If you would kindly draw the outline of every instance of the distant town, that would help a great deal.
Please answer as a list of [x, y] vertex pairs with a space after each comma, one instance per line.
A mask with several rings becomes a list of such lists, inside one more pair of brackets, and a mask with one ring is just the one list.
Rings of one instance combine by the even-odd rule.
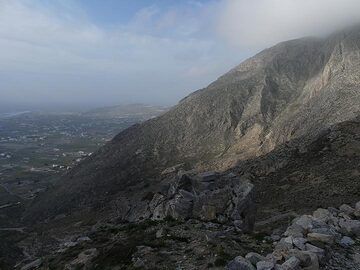
[[33, 199], [55, 182], [58, 175], [65, 173], [81, 161], [90, 156], [99, 148], [114, 137], [119, 132], [134, 124], [158, 115], [166, 109], [136, 104], [99, 109], [85, 113], [45, 113], [23, 112], [0, 115], [0, 193], [5, 192], [8, 196], [2, 196], [0, 207], [11, 206], [21, 204], [21, 201]]

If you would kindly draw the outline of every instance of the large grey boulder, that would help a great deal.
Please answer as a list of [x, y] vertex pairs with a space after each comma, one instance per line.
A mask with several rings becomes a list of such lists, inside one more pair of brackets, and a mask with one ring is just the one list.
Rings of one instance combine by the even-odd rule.
[[179, 178], [173, 179], [166, 194], [155, 194], [149, 204], [151, 207], [144, 211], [150, 211], [149, 216], [156, 220], [160, 220], [169, 217], [179, 220], [193, 219], [197, 219], [208, 222], [232, 223], [241, 230], [245, 232], [252, 230], [255, 220], [256, 209], [253, 199], [253, 190], [254, 186], [246, 179], [242, 179], [237, 177], [215, 173], [208, 173], [197, 175], [183, 175]]

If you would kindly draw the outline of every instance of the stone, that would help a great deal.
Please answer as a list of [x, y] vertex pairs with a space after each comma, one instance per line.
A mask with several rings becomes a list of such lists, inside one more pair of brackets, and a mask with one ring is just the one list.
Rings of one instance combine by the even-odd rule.
[[339, 210], [344, 213], [351, 216], [354, 213], [355, 209], [350, 206], [346, 204], [344, 204], [340, 206]]
[[315, 228], [310, 231], [309, 233], [314, 233], [321, 234], [330, 235], [335, 237], [341, 235], [337, 232], [336, 231], [334, 227], [327, 226], [325, 227]]
[[265, 259], [266, 261], [270, 261], [274, 263], [275, 265], [278, 260], [274, 255], [275, 254], [271, 253], [267, 255]]
[[325, 255], [325, 250], [323, 249], [308, 243], [306, 244], [305, 245], [306, 251], [308, 251], [315, 254], [319, 257], [320, 261]]
[[256, 265], [259, 261], [264, 261], [265, 259], [265, 257], [259, 254], [254, 252], [252, 252], [248, 253], [245, 257], [245, 259], [246, 259], [251, 262], [255, 267]]
[[302, 226], [296, 224], [292, 224], [292, 225], [288, 227], [284, 234], [286, 236], [291, 236], [295, 238], [298, 237], [303, 237], [305, 231]]
[[341, 239], [339, 244], [344, 247], [348, 247], [354, 245], [355, 243], [353, 239], [347, 236], [345, 236]]
[[294, 238], [293, 241], [294, 246], [301, 250], [305, 250], [305, 245], [307, 241], [306, 239], [301, 237], [296, 237], [298, 238]]
[[295, 249], [291, 249], [293, 250], [290, 250], [285, 258], [288, 259], [292, 257], [294, 257], [298, 258], [300, 262], [300, 266], [305, 267], [305, 266], [309, 266], [311, 263], [311, 257], [308, 251], [302, 251]]
[[294, 256], [292, 256], [281, 265], [281, 269], [284, 270], [294, 270], [299, 269], [300, 265], [300, 260]]
[[294, 221], [294, 224], [300, 226], [303, 230], [308, 231], [314, 227], [313, 217], [309, 215], [303, 215]]
[[326, 234], [318, 233], [309, 233], [307, 236], [308, 241], [310, 242], [317, 241], [325, 243], [330, 244], [330, 245], [334, 243], [334, 236]]
[[358, 219], [360, 219], [360, 210], [357, 209], [355, 210], [353, 215]]
[[344, 234], [351, 235], [360, 236], [360, 221], [358, 220], [348, 220], [342, 219], [339, 221], [339, 225], [341, 229], [341, 230]]
[[292, 247], [293, 243], [293, 237], [291, 236], [284, 238], [284, 242], [290, 246], [288, 247]]
[[270, 270], [274, 269], [275, 265], [273, 262], [269, 261], [259, 261], [256, 265], [257, 268], [255, 269], [260, 270]]
[[346, 220], [350, 220], [353, 218], [349, 217], [351, 216], [343, 212], [340, 212], [338, 216], [338, 217]]
[[310, 262], [308, 266], [301, 268], [304, 270], [318, 270], [320, 269], [320, 265], [318, 257], [316, 254], [309, 252], [307, 254], [310, 258]]
[[360, 201], [355, 204], [355, 209], [359, 211], [360, 211]]
[[332, 215], [329, 210], [320, 208], [315, 211], [314, 210], [313, 217], [319, 220], [324, 222], [328, 222], [331, 219]]
[[290, 237], [282, 238], [275, 246], [275, 250], [280, 250], [285, 251], [293, 248], [293, 238], [292, 236], [288, 236]]
[[28, 270], [37, 269], [41, 266], [43, 262], [41, 258], [39, 259], [38, 259], [28, 264], [24, 265], [21, 269], [22, 270]]
[[165, 234], [164, 229], [163, 228], [159, 229], [156, 233], [156, 238], [162, 238]]
[[79, 237], [77, 240], [77, 242], [90, 242], [91, 240], [89, 237], [85, 236], [83, 237]]
[[226, 269], [231, 270], [256, 270], [256, 268], [246, 259], [240, 256], [235, 257], [233, 260], [228, 263]]

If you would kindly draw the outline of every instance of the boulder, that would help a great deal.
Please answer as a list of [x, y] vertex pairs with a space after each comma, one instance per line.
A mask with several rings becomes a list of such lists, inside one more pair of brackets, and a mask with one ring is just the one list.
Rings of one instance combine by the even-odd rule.
[[360, 236], [360, 220], [348, 220], [342, 219], [339, 221], [339, 225], [341, 230], [344, 234], [351, 235]]
[[256, 270], [256, 268], [246, 259], [240, 256], [238, 256], [227, 264], [226, 269], [231, 270]]
[[256, 265], [257, 268], [255, 269], [260, 270], [270, 270], [274, 269], [275, 265], [273, 262], [269, 261], [259, 261]]
[[292, 224], [292, 225], [288, 227], [284, 234], [286, 236], [291, 236], [295, 238], [298, 237], [303, 237], [304, 235], [305, 230], [304, 229], [302, 226], [296, 224]]
[[282, 238], [275, 246], [275, 250], [278, 251], [286, 251], [293, 248], [293, 238], [292, 236], [288, 236], [290, 237]]
[[296, 270], [300, 269], [300, 260], [294, 256], [292, 256], [281, 265], [281, 269], [284, 270]]
[[294, 246], [301, 250], [305, 250], [305, 245], [307, 241], [306, 239], [301, 237], [296, 237], [298, 238], [294, 238], [293, 241]]
[[360, 210], [357, 209], [355, 210], [353, 215], [358, 219], [360, 219]]
[[307, 236], [308, 241], [311, 242], [317, 241], [332, 245], [334, 242], [334, 236], [326, 234], [318, 233], [309, 233]]
[[354, 240], [351, 238], [347, 236], [345, 236], [341, 239], [339, 244], [344, 247], [349, 247], [355, 244]]
[[253, 199], [253, 190], [254, 186], [246, 179], [242, 179], [235, 177], [230, 178], [225, 174], [209, 172], [199, 175], [184, 175], [172, 181], [166, 195], [160, 194], [155, 194], [146, 209], [150, 212], [150, 217], [153, 219], [161, 220], [167, 217], [171, 217], [178, 220], [197, 219], [207, 222], [211, 221], [236, 225], [238, 230], [244, 232], [252, 231], [255, 221], [256, 208]]
[[313, 216], [314, 218], [326, 223], [327, 222], [330, 220], [331, 220], [332, 216], [331, 212], [329, 210], [320, 208], [315, 211], [314, 210]]
[[300, 226], [303, 230], [307, 231], [311, 230], [314, 226], [314, 221], [312, 216], [308, 215], [304, 215], [296, 219], [295, 218], [294, 224]]
[[360, 201], [355, 204], [355, 209], [359, 211], [360, 211]]
[[309, 252], [307, 254], [310, 258], [310, 262], [308, 266], [301, 268], [304, 270], [319, 270], [320, 268], [319, 260], [317, 255], [313, 253]]
[[306, 246], [305, 247], [306, 251], [308, 251], [317, 255], [320, 260], [324, 258], [325, 254], [325, 250], [314, 245], [308, 243], [304, 245]]
[[355, 209], [350, 206], [346, 204], [344, 204], [340, 206], [339, 210], [344, 213], [351, 216], [355, 211]]
[[252, 252], [248, 253], [245, 257], [248, 261], [250, 261], [255, 267], [256, 265], [259, 261], [264, 261], [265, 259], [265, 257], [259, 254], [254, 252]]
[[305, 267], [311, 265], [311, 259], [310, 252], [306, 251], [301, 251], [297, 249], [292, 249], [291, 251], [290, 249], [286, 257], [285, 256], [286, 260], [290, 259], [291, 257], [295, 257], [300, 260], [300, 265], [301, 267]]

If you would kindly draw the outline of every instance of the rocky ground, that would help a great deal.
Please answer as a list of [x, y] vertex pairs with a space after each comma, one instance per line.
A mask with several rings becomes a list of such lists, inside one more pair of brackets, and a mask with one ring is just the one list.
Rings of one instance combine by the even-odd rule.
[[244, 269], [248, 270], [257, 269], [267, 270], [276, 269], [282, 270], [299, 269], [360, 269], [360, 255], [359, 251], [360, 247], [360, 202], [356, 204], [355, 209], [347, 205], [342, 205], [339, 209], [333, 208], [324, 209], [320, 208], [315, 211], [312, 215], [304, 215], [295, 219], [282, 235], [275, 233], [270, 236], [273, 241], [274, 251], [265, 256], [254, 253], [249, 253], [245, 257], [238, 256], [227, 265], [228, 269], [233, 270]]
[[[161, 221], [146, 221], [137, 224], [131, 223], [123, 224], [116, 221], [88, 223], [86, 231], [77, 231], [80, 224], [68, 226], [66, 234], [53, 231], [51, 235], [52, 240], [51, 246], [46, 255], [40, 258], [29, 258], [18, 264], [17, 269], [25, 270], [34, 269], [65, 269], [69, 270], [82, 269], [192, 269], [267, 270], [297, 270], [304, 269], [311, 270], [360, 269], [360, 202], [353, 208], [347, 205], [343, 205], [339, 208], [318, 209], [311, 215], [303, 215], [295, 218], [287, 228], [282, 227], [272, 228], [272, 234], [267, 234], [263, 231], [256, 231], [249, 234], [245, 234], [234, 226], [191, 219], [184, 221], [177, 221], [171, 218]], [[44, 243], [51, 242], [49, 237]]]

